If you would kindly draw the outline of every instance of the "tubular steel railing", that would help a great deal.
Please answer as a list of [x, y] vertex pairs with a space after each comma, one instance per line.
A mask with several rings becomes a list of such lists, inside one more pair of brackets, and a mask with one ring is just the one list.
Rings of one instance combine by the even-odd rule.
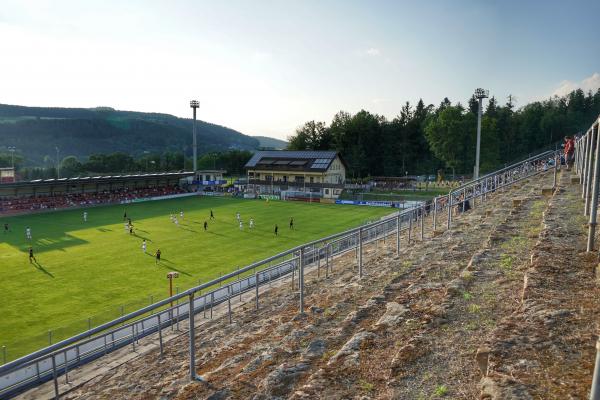
[[299, 292], [299, 312], [304, 314], [304, 276], [307, 269], [316, 270], [318, 278], [323, 275], [327, 278], [333, 271], [335, 258], [355, 251], [358, 276], [363, 276], [363, 249], [366, 244], [378, 245], [378, 241], [394, 237], [397, 253], [401, 247], [401, 235], [405, 236], [409, 245], [417, 233], [423, 241], [425, 219], [431, 219], [433, 231], [437, 230], [438, 223], [447, 216], [447, 228], [451, 227], [453, 210], [459, 212], [486, 200], [488, 196], [515, 183], [543, 172], [552, 167], [557, 170], [556, 153], [549, 151], [484, 176], [450, 191], [448, 195], [439, 196], [414, 208], [397, 212], [374, 222], [298, 246], [247, 266], [209, 282], [197, 286], [104, 324], [0, 366], [0, 398], [8, 398], [46, 381], [53, 380], [56, 399], [60, 396], [58, 377], [64, 376], [65, 382], [69, 382], [69, 371], [104, 355], [130, 345], [134, 351], [141, 338], [157, 333], [161, 355], [163, 354], [163, 333], [164, 329], [179, 330], [181, 323], [188, 319], [190, 359], [190, 380], [201, 380], [195, 369], [195, 328], [194, 315], [201, 313], [212, 318], [214, 307], [227, 303], [227, 312], [230, 322], [232, 317], [231, 302], [236, 299], [242, 300], [242, 294], [253, 294], [256, 310], [259, 306], [260, 288], [286, 278], [290, 278], [292, 289]]
[[[589, 216], [587, 244], [587, 252], [594, 251], [597, 220], [598, 197], [600, 189], [600, 117], [598, 117], [587, 131], [575, 141], [574, 160], [574, 167], [576, 172], [579, 177], [579, 182], [582, 187], [582, 199], [584, 199], [584, 206], [583, 215]], [[597, 351], [595, 365], [590, 393], [590, 399], [595, 400], [600, 400], [600, 337], [597, 338], [596, 347]]]

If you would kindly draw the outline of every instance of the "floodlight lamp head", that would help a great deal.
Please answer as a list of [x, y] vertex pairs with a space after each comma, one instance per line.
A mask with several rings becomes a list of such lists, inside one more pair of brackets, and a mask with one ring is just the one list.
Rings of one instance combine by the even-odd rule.
[[195, 100], [191, 100], [193, 101], [190, 101], [190, 107], [193, 108], [198, 108], [199, 106], [199, 101]]
[[475, 97], [478, 99], [488, 98], [489, 96], [489, 91], [481, 88], [477, 88], [475, 91]]
[[179, 274], [178, 272], [170, 272], [167, 274], [167, 278], [170, 279], [174, 278], [178, 278]]

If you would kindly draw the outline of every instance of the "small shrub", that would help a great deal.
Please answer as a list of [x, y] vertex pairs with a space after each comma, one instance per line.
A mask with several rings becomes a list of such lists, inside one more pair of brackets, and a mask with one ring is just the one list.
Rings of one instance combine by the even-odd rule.
[[362, 390], [369, 392], [373, 390], [375, 385], [362, 379], [358, 382]]
[[462, 295], [463, 299], [469, 301], [467, 300], [471, 300], [473, 296], [472, 295], [470, 292], [466, 291], [462, 293]]
[[472, 331], [478, 329], [479, 327], [478, 323], [474, 321], [471, 321], [467, 323], [465, 327], [466, 329]]
[[448, 392], [448, 390], [446, 386], [444, 385], [441, 385], [437, 386], [434, 392], [434, 395], [440, 397], [445, 396]]
[[336, 350], [330, 350], [326, 352], [325, 352], [322, 357], [323, 361], [326, 362], [332, 357], [336, 354]]
[[468, 307], [468, 312], [473, 314], [478, 313], [481, 311], [481, 307], [479, 305], [475, 304], [470, 304]]

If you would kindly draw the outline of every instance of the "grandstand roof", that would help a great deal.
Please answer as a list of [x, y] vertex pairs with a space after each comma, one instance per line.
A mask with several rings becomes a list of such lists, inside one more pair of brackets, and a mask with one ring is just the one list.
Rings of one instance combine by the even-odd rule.
[[53, 179], [40, 179], [34, 180], [0, 184], [2, 188], [30, 186], [43, 186], [69, 184], [103, 183], [118, 182], [143, 179], [178, 178], [182, 178], [193, 175], [193, 172], [164, 172], [162, 173], [134, 174], [130, 174], [106, 176], [93, 176]]
[[[339, 154], [334, 151], [258, 151], [253, 156], [246, 164], [244, 168], [255, 168], [268, 169], [312, 171], [319, 172], [327, 170], [333, 161]], [[344, 161], [340, 158], [345, 165]]]

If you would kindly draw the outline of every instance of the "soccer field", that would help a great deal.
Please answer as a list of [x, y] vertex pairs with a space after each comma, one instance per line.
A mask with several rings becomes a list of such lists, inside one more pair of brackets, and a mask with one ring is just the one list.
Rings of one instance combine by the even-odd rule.
[[[5, 344], [9, 361], [48, 344], [50, 330], [53, 343], [97, 325], [168, 296], [167, 271], [179, 271], [179, 277], [173, 285], [183, 290], [235, 269], [305, 242], [353, 227], [393, 212], [386, 208], [221, 198], [194, 197], [140, 203], [88, 208], [88, 222], [83, 222], [82, 210], [70, 210], [5, 218], [0, 217], [0, 223], [9, 222], [11, 229], [9, 234], [0, 233], [0, 271], [2, 279], [0, 310], [0, 347]], [[24, 235], [27, 226], [31, 227], [33, 248], [38, 263], [30, 264], [28, 256], [29, 242]], [[134, 235], [125, 230], [123, 218], [124, 210], [132, 220]], [[169, 220], [171, 212], [178, 215], [181, 210], [185, 213], [178, 226]], [[158, 247], [162, 253], [162, 261], [157, 266], [153, 255]], [[235, 212], [240, 212], [245, 228], [240, 231]], [[247, 223], [253, 216], [256, 227], [250, 230]], [[141, 249], [143, 238], [147, 241], [147, 255]], [[290, 216], [294, 218], [294, 230], [289, 229]], [[274, 225], [279, 225], [279, 236], [274, 235]], [[208, 231], [204, 231], [203, 222], [208, 221]], [[209, 220], [211, 208], [216, 219]]]

